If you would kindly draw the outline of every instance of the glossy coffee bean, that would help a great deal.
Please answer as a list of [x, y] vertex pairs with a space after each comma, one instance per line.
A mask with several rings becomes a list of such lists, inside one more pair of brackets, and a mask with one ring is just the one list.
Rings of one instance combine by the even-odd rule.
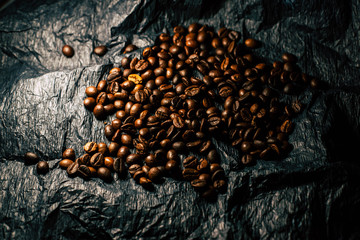
[[46, 174], [49, 170], [49, 166], [47, 162], [45, 161], [39, 161], [36, 166], [37, 173], [40, 174]]
[[72, 163], [73, 165], [73, 160], [69, 159], [64, 159], [59, 162], [59, 166], [64, 169], [67, 169]]
[[35, 153], [31, 152], [27, 152], [26, 154], [25, 152], [24, 159], [25, 164], [34, 164], [38, 162], [39, 160], [39, 156]]
[[106, 182], [107, 182], [111, 181], [112, 177], [111, 172], [108, 168], [104, 167], [99, 167], [97, 171], [97, 176]]
[[105, 55], [107, 51], [107, 47], [103, 45], [101, 45], [94, 48], [94, 53], [99, 56], [101, 56]]
[[70, 148], [67, 149], [63, 152], [62, 157], [64, 159], [68, 159], [75, 160], [75, 153], [74, 149]]
[[83, 146], [85, 152], [89, 154], [91, 154], [97, 152], [98, 148], [97, 143], [93, 142], [89, 142], [85, 144], [84, 147]]
[[74, 54], [74, 49], [69, 45], [64, 45], [62, 49], [62, 52], [66, 57], [71, 58]]

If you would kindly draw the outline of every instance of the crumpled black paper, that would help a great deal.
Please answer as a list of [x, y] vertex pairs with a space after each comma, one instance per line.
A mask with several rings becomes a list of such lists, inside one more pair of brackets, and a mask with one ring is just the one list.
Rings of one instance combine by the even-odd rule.
[[[118, 0], [94, 1], [56, 1], [46, 0], [30, 1], [18, 0], [0, 13], [0, 239], [211, 239], [360, 239], [360, 169], [359, 162], [360, 120], [360, 46], [359, 37], [360, 21], [360, 1], [303, 1], [299, 0], [265, 1], [207, 1], [203, 0], [143, 1]], [[73, 147], [78, 155], [87, 141], [106, 141], [103, 133], [104, 123], [95, 119], [82, 105], [86, 88], [104, 78], [111, 67], [118, 65], [123, 57], [122, 49], [131, 42], [141, 48], [126, 56], [139, 56], [143, 48], [153, 43], [156, 36], [162, 32], [170, 32], [178, 23], [186, 26], [194, 22], [211, 25], [217, 29], [224, 26], [239, 31], [243, 40], [252, 37], [262, 41], [262, 47], [254, 51], [269, 62], [280, 59], [282, 52], [291, 52], [298, 57], [300, 66], [304, 72], [320, 78], [328, 87], [319, 91], [307, 90], [298, 97], [307, 107], [295, 120], [296, 128], [290, 139], [295, 149], [282, 161], [258, 161], [257, 165], [243, 169], [237, 166], [237, 152], [222, 142], [216, 142], [229, 181], [227, 192], [218, 196], [217, 201], [212, 203], [200, 198], [188, 183], [169, 179], [152, 192], [145, 190], [131, 179], [123, 180], [116, 179], [110, 185], [96, 178], [86, 182], [80, 178], [71, 179], [58, 165], [63, 149]], [[40, 177], [33, 166], [25, 166], [22, 157], [26, 151], [33, 151], [50, 164], [50, 173]], [[92, 53], [93, 48], [102, 43], [110, 49], [104, 57], [98, 57]], [[62, 55], [61, 48], [65, 44], [73, 45], [75, 52], [74, 58], [69, 59]]]

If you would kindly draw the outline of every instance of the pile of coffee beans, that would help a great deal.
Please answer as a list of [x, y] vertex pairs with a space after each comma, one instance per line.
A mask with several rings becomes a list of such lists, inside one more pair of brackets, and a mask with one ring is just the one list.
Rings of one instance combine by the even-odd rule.
[[[111, 172], [116, 172], [121, 176], [126, 176], [128, 172], [141, 186], [150, 187], [154, 183], [162, 183], [164, 175], [187, 181], [205, 198], [213, 198], [217, 193], [226, 191], [226, 173], [220, 165], [220, 158], [212, 141], [212, 137], [227, 142], [239, 150], [240, 162], [244, 166], [254, 164], [257, 159], [280, 159], [287, 155], [292, 148], [287, 138], [294, 128], [293, 118], [302, 111], [303, 106], [297, 99], [288, 104], [279, 100], [282, 94], [295, 95], [301, 92], [309, 85], [313, 88], [320, 86], [318, 80], [302, 72], [296, 64], [297, 58], [289, 53], [283, 54], [281, 61], [276, 61], [271, 65], [266, 64], [252, 53], [252, 49], [259, 47], [261, 43], [254, 39], [247, 39], [241, 44], [239, 32], [223, 28], [215, 31], [210, 26], [193, 23], [186, 28], [178, 25], [173, 30], [173, 34], [163, 33], [158, 36], [153, 46], [143, 49], [141, 59], [124, 57], [120, 65], [111, 69], [106, 79], [99, 81], [97, 86], [88, 86], [85, 92], [87, 96], [84, 102], [85, 107], [99, 120], [104, 120], [109, 116], [115, 115], [114, 119], [103, 129], [110, 144], [90, 142], [84, 146], [85, 154], [76, 159], [72, 148], [65, 151], [60, 166], [67, 169], [67, 173], [71, 176], [79, 175], [85, 178], [97, 176], [107, 181], [111, 179]], [[128, 45], [123, 53], [135, 50], [136, 46]]]

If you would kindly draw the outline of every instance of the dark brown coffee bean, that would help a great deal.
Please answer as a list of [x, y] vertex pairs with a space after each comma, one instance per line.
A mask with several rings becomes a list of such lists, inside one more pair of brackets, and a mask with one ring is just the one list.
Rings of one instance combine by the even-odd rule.
[[120, 145], [119, 144], [115, 142], [111, 142], [108, 147], [109, 153], [111, 156], [116, 156], [120, 147]]
[[124, 158], [118, 158], [120, 157], [116, 158], [115, 158], [113, 162], [113, 167], [114, 171], [118, 173], [119, 175], [124, 176], [126, 172], [126, 169], [125, 162]]
[[134, 164], [130, 166], [128, 170], [129, 170], [129, 173], [133, 176], [136, 172], [141, 170], [143, 168], [138, 164]]
[[75, 160], [75, 153], [74, 149], [70, 148], [69, 148], [65, 150], [62, 155], [62, 158], [65, 159]]
[[98, 55], [98, 56], [102, 56], [106, 54], [107, 51], [107, 47], [103, 45], [101, 45], [94, 48], [94, 53]]
[[186, 168], [182, 171], [182, 175], [184, 179], [184, 180], [189, 181], [191, 181], [198, 178], [199, 176], [199, 172], [196, 170], [192, 168]]
[[90, 169], [85, 165], [80, 165], [77, 172], [79, 176], [85, 179], [86, 179], [90, 178], [92, 174]]
[[183, 161], [183, 167], [186, 168], [191, 168], [196, 169], [198, 164], [198, 159], [194, 156], [190, 156], [186, 158]]
[[105, 110], [103, 105], [99, 104], [98, 104], [94, 107], [93, 112], [94, 116], [98, 119], [102, 119], [106, 116], [105, 114]]
[[62, 49], [62, 52], [66, 57], [71, 58], [74, 54], [74, 50], [71, 46], [67, 45], [64, 45]]
[[91, 157], [89, 154], [85, 154], [83, 155], [76, 160], [77, 161], [78, 161], [81, 166], [81, 164], [85, 165], [88, 165], [90, 161]]
[[86, 98], [85, 98], [83, 103], [84, 105], [87, 109], [92, 111], [96, 105], [96, 100], [92, 97], [88, 97]]
[[136, 48], [138, 47], [134, 45], [134, 44], [130, 44], [126, 46], [123, 53], [125, 53], [123, 54], [131, 52], [139, 48]]
[[99, 167], [101, 168], [98, 168], [97, 172], [97, 176], [103, 180], [107, 182], [111, 181], [112, 175], [111, 177], [111, 172], [108, 168], [104, 167]]
[[46, 174], [49, 170], [49, 166], [47, 162], [45, 161], [39, 161], [36, 166], [37, 173], [40, 174]]
[[100, 153], [96, 153], [91, 157], [90, 162], [91, 166], [96, 167], [101, 167], [104, 163], [104, 156]]
[[178, 162], [174, 160], [171, 160], [167, 161], [167, 162], [165, 166], [166, 171], [169, 171], [167, 172], [172, 173], [178, 169]]
[[129, 154], [126, 158], [126, 163], [128, 166], [132, 166], [131, 165], [139, 163], [141, 159], [141, 155], [140, 154], [133, 153]]
[[292, 132], [294, 128], [294, 124], [290, 121], [292, 120], [285, 120], [281, 126], [280, 128], [281, 132], [287, 133], [287, 134]]
[[67, 170], [67, 174], [70, 176], [75, 176], [77, 173], [79, 167], [79, 163], [75, 161], [76, 162], [74, 162], [70, 165], [68, 166]]
[[285, 62], [296, 62], [297, 60], [296, 56], [292, 54], [288, 53], [284, 53], [282, 56], [282, 60]]
[[148, 61], [147, 61], [143, 59], [144, 60], [139, 60], [135, 66], [135, 70], [139, 72], [145, 71], [148, 67], [149, 65]]
[[162, 176], [162, 172], [160, 171], [158, 167], [152, 167], [149, 171], [148, 175], [149, 179], [153, 181], [154, 182], [158, 181], [161, 177]]
[[245, 42], [246, 47], [250, 48], [254, 48], [258, 47], [259, 43], [258, 44], [257, 40], [250, 38], [248, 39], [246, 39]]
[[59, 166], [64, 169], [66, 169], [74, 162], [70, 159], [64, 159], [59, 162]]
[[105, 135], [108, 140], [111, 140], [115, 133], [115, 130], [112, 125], [106, 125], [104, 129]]
[[94, 142], [89, 142], [85, 144], [84, 147], [84, 151], [89, 154], [93, 154], [93, 153], [97, 152], [98, 148], [97, 144]]
[[219, 161], [219, 157], [217, 151], [214, 149], [212, 149], [212, 151], [211, 149], [207, 155], [207, 160], [211, 163], [217, 163]]
[[215, 180], [213, 184], [213, 187], [218, 191], [221, 193], [225, 193], [226, 189], [226, 181], [222, 179], [218, 180]]
[[202, 191], [207, 187], [207, 183], [206, 180], [200, 179], [195, 179], [191, 181], [191, 186], [197, 191]]

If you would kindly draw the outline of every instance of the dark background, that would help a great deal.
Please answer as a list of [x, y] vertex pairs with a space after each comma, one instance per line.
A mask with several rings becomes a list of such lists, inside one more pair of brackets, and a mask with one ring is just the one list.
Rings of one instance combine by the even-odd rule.
[[[360, 49], [360, 4], [358, 0], [348, 1], [324, 0], [310, 1], [293, 0], [191, 1], [112, 0], [98, 1], [33, 1], [17, 0], [0, 12], [0, 239], [121, 239], [125, 238], [176, 239], [360, 239], [360, 188], [357, 183], [360, 179], [359, 155]], [[167, 179], [164, 185], [157, 185], [154, 192], [148, 192], [131, 180], [117, 180], [108, 185], [97, 178], [87, 182], [79, 178], [71, 179], [58, 166], [62, 151], [68, 147], [74, 148], [79, 155], [86, 141], [105, 141], [102, 122], [96, 120], [82, 105], [86, 88], [102, 79], [112, 66], [118, 64], [124, 56], [120, 50], [130, 42], [142, 48], [151, 44], [157, 35], [181, 24], [186, 26], [194, 22], [211, 25], [217, 29], [224, 26], [241, 32], [241, 41], [250, 36], [262, 41], [262, 48], [256, 50], [256, 54], [264, 57], [268, 63], [280, 59], [282, 52], [290, 52], [296, 55], [303, 71], [321, 79], [328, 87], [319, 91], [307, 90], [298, 97], [307, 107], [295, 120], [296, 128], [290, 139], [295, 149], [282, 161], [258, 161], [257, 165], [243, 169], [239, 168], [236, 150], [220, 142], [216, 142], [229, 182], [227, 192], [219, 196], [214, 204], [207, 202], [198, 196], [188, 183]], [[26, 151], [33, 151], [50, 164], [51, 172], [44, 176], [37, 175], [34, 166], [24, 166], [22, 156]], [[91, 52], [99, 44], [106, 44], [110, 50], [104, 57], [98, 57]], [[61, 54], [61, 46], [71, 44], [75, 50], [74, 58], [68, 59]], [[126, 56], [140, 56], [140, 49]]]

